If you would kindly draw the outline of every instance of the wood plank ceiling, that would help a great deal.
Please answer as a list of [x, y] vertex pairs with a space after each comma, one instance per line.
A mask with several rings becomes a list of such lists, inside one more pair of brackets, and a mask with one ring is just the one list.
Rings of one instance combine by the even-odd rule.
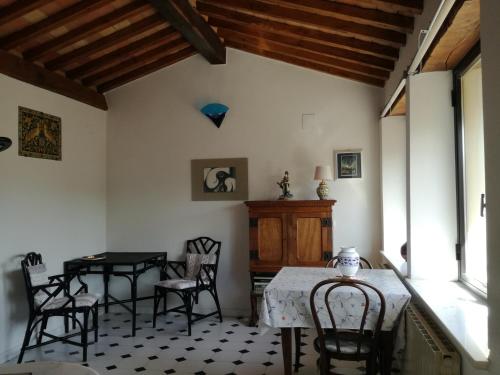
[[423, 0], [190, 0], [79, 0], [0, 0], [0, 72], [73, 98], [103, 109], [107, 108], [103, 93], [199, 52], [212, 64], [225, 63], [225, 45], [259, 55], [378, 86], [383, 86], [393, 68], [401, 47], [406, 43], [406, 34], [412, 31], [415, 15], [422, 11]]
[[[427, 72], [453, 70], [467, 54], [473, 48], [480, 43], [480, 0], [457, 0], [440, 30], [434, 42], [427, 53], [424, 57], [421, 72]], [[406, 114], [406, 97], [404, 89], [400, 94], [389, 112], [389, 116], [398, 116]]]
[[399, 48], [406, 43], [406, 34], [413, 30], [414, 16], [422, 10], [422, 1], [418, 0], [226, 0], [196, 0], [196, 7], [204, 15], [208, 17], [208, 23], [215, 28], [227, 46], [305, 67], [378, 86], [383, 86], [394, 66], [395, 61], [399, 55]]

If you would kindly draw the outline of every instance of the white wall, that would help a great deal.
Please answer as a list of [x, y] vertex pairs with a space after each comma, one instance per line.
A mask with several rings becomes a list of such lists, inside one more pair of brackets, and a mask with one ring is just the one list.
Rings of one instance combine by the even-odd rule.
[[407, 194], [409, 270], [409, 276], [414, 278], [457, 280], [458, 267], [455, 258], [455, 245], [457, 241], [457, 226], [455, 166], [454, 121], [453, 108], [451, 104], [452, 75], [450, 71], [444, 72], [421, 73], [410, 77], [407, 82], [407, 163]]
[[[377, 115], [381, 107], [381, 89], [319, 73], [234, 50], [228, 49], [228, 65], [210, 66], [201, 56], [195, 56], [107, 94], [110, 107], [108, 129], [108, 249], [113, 250], [168, 250], [170, 260], [180, 257], [184, 252], [184, 240], [201, 235], [208, 235], [223, 241], [219, 287], [223, 309], [228, 313], [247, 310], [249, 285], [248, 266], [248, 224], [246, 208], [242, 202], [191, 202], [190, 159], [203, 158], [247, 157], [249, 161], [249, 188], [251, 200], [276, 199], [280, 192], [276, 184], [286, 169], [290, 174], [292, 191], [296, 199], [315, 199], [317, 182], [313, 181], [314, 166], [325, 164], [333, 165], [334, 149], [363, 148], [363, 179], [330, 182], [331, 197], [339, 201], [334, 210], [334, 246], [356, 245], [362, 255], [373, 258], [380, 246], [379, 132]], [[217, 100], [229, 106], [230, 110], [219, 130], [199, 112], [201, 105]], [[303, 113], [315, 113], [315, 127], [305, 130], [301, 128]]]
[[381, 165], [382, 199], [383, 227], [383, 250], [387, 253], [394, 254], [396, 258], [400, 258], [400, 248], [407, 240], [406, 215], [406, 116], [389, 116], [381, 119], [380, 127], [381, 135]]
[[[31, 251], [38, 251], [42, 253], [51, 273], [62, 273], [62, 261], [105, 247], [105, 167], [106, 113], [64, 97], [4, 76], [0, 74], [0, 136], [10, 137], [13, 141], [11, 148], [0, 154], [0, 356], [0, 363], [9, 355], [18, 354], [27, 319], [27, 304], [20, 267], [21, 255]], [[62, 161], [45, 160], [18, 156], [18, 105], [62, 117]]]

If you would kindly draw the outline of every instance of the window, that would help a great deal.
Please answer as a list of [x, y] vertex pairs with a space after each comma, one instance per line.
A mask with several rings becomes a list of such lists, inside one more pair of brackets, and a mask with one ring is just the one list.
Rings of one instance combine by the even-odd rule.
[[484, 151], [483, 111], [482, 90], [482, 77], [481, 60], [477, 46], [459, 65], [455, 72], [455, 99], [457, 161], [458, 223], [459, 243], [457, 247], [457, 254], [460, 261], [460, 280], [486, 294], [487, 278], [486, 223], [485, 172]]

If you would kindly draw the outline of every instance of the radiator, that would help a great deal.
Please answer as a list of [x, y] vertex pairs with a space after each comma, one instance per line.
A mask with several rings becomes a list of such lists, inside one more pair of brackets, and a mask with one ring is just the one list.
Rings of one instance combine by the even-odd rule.
[[402, 374], [409, 375], [460, 375], [460, 355], [436, 325], [424, 314], [414, 304], [410, 304], [406, 311], [406, 347], [404, 357]]

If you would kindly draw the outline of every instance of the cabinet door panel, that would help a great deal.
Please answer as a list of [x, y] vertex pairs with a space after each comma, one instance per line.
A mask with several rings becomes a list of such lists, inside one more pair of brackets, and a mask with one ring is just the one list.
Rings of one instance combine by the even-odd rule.
[[258, 256], [260, 261], [267, 262], [281, 262], [283, 255], [283, 223], [281, 218], [276, 218], [270, 217], [268, 218], [259, 218], [258, 223]]
[[270, 267], [269, 270], [277, 270], [286, 263], [287, 255], [287, 247], [286, 232], [287, 228], [285, 215], [281, 214], [258, 213], [251, 216], [253, 224], [250, 229], [250, 265], [251, 269], [256, 269], [259, 267]]
[[331, 217], [331, 213], [298, 213], [296, 214], [291, 214], [289, 218], [288, 244], [288, 264], [295, 266], [322, 266], [326, 265], [327, 261], [331, 256], [332, 242]]
[[297, 228], [296, 227], [297, 237], [297, 259], [299, 263], [317, 262], [321, 262], [323, 255], [321, 220], [320, 218], [302, 218], [298, 217], [296, 222]]

